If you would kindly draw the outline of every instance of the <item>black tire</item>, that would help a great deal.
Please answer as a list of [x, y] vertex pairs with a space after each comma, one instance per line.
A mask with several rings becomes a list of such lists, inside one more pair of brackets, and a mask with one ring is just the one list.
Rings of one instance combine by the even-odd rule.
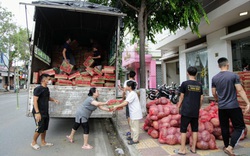
[[149, 99], [151, 100], [155, 100], [155, 96], [151, 94], [149, 94]]
[[175, 98], [171, 98], [171, 102], [174, 104], [177, 104], [179, 100], [179, 96]]

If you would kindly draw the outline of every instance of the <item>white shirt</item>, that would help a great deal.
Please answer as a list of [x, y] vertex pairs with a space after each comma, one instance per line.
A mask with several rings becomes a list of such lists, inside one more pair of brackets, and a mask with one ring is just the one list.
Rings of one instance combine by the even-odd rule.
[[127, 96], [125, 101], [129, 102], [128, 103], [129, 111], [131, 120], [137, 120], [142, 119], [143, 115], [142, 116], [142, 111], [138, 96], [136, 92], [134, 91], [132, 91], [128, 93], [128, 96]]

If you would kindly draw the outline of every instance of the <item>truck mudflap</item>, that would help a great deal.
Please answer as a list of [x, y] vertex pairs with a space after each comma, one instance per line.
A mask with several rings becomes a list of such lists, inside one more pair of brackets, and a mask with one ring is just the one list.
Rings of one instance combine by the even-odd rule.
[[[50, 117], [61, 118], [73, 118], [75, 117], [76, 109], [77, 109], [79, 105], [81, 105], [88, 95], [87, 95], [89, 91], [90, 87], [67, 86], [49, 85], [48, 85], [48, 87], [50, 91], [50, 96], [60, 101], [60, 104], [56, 104], [51, 102], [49, 104], [49, 111]], [[116, 90], [115, 88], [97, 87], [96, 87], [99, 92], [99, 96], [98, 101], [105, 101], [116, 98]], [[26, 115], [31, 117], [32, 116], [33, 102], [33, 94], [34, 88], [39, 85], [30, 84], [29, 89], [29, 94], [27, 111]], [[116, 113], [103, 111], [97, 108], [92, 114], [90, 118], [110, 118], [115, 116], [115, 114]]]

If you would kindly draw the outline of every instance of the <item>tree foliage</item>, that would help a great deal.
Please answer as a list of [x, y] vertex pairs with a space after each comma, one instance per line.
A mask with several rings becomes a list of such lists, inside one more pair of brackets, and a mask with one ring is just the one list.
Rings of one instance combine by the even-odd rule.
[[4, 58], [5, 56], [7, 58], [7, 62], [4, 62], [4, 65], [7, 67], [8, 71], [8, 86], [10, 86], [10, 70], [12, 66], [14, 60], [27, 62], [29, 59], [29, 50], [27, 33], [25, 29], [19, 27], [14, 23], [13, 22], [13, 14], [10, 12], [5, 8], [3, 8], [0, 4], [0, 52], [4, 54]]
[[[144, 18], [146, 33], [146, 37], [155, 44], [155, 37], [154, 39], [156, 33], [161, 33], [163, 29], [167, 29], [174, 33], [179, 29], [190, 27], [193, 33], [196, 33], [200, 37], [199, 31], [198, 27], [200, 23], [202, 17], [204, 17], [207, 23], [209, 23], [207, 16], [202, 6], [201, 0], [145, 0], [145, 10], [143, 14]], [[121, 9], [122, 12], [128, 15], [124, 18], [125, 28], [127, 28], [133, 33], [135, 38], [139, 38], [138, 15], [142, 7], [143, 0], [88, 0], [91, 2], [99, 4], [106, 5], [113, 7], [117, 7]]]
[[[140, 52], [139, 51], [140, 59], [140, 75], [144, 75], [146, 73], [145, 66], [145, 42], [146, 38], [154, 43], [155, 43], [155, 34], [163, 32], [161, 30], [167, 29], [171, 32], [175, 32], [179, 29], [190, 27], [193, 33], [195, 33], [200, 37], [198, 28], [202, 17], [204, 17], [208, 24], [209, 23], [208, 19], [204, 10], [202, 7], [201, 0], [88, 0], [91, 2], [107, 5], [120, 8], [122, 12], [128, 15], [124, 18], [125, 28], [127, 28], [133, 33], [134, 39], [132, 40], [139, 38], [139, 42]], [[140, 76], [140, 87], [145, 89], [146, 83], [145, 76]]]
[[[29, 54], [28, 49], [29, 51], [28, 44], [28, 39], [26, 30], [17, 26], [16, 24], [12, 22], [13, 14], [4, 8], [0, 6], [0, 52], [3, 52], [6, 57], [8, 58], [10, 65], [14, 59], [21, 61], [25, 61], [29, 59]], [[11, 67], [7, 64], [9, 63], [5, 63], [6, 67]]]

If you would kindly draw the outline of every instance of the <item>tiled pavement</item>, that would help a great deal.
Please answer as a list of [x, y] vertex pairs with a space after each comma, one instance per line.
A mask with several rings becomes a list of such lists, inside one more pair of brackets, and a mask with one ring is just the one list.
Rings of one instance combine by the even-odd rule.
[[[175, 145], [159, 144], [158, 139], [154, 139], [145, 132], [142, 128], [144, 123], [144, 119], [141, 120], [140, 125], [140, 138], [139, 136], [140, 143], [138, 144], [132, 145], [128, 145], [127, 142], [126, 137], [125, 135], [128, 130], [128, 126], [127, 121], [125, 115], [125, 108], [117, 113], [118, 118], [115, 122], [117, 123], [117, 130], [119, 134], [120, 138], [124, 143], [127, 148], [127, 149], [131, 155], [137, 156], [141, 155], [142, 156], [175, 156], [179, 155], [172, 152], [176, 149], [179, 149], [180, 145]], [[187, 150], [188, 151], [187, 156], [226, 156], [226, 155], [222, 150], [223, 146], [224, 146], [222, 141], [220, 140], [216, 140], [216, 142], [218, 149], [216, 150], [197, 150], [197, 154], [193, 154]], [[247, 138], [242, 141], [240, 141], [238, 145], [235, 148], [235, 154], [239, 155], [240, 156], [250, 156], [250, 126], [248, 126], [248, 133]], [[187, 149], [189, 148], [189, 145], [186, 145]]]

